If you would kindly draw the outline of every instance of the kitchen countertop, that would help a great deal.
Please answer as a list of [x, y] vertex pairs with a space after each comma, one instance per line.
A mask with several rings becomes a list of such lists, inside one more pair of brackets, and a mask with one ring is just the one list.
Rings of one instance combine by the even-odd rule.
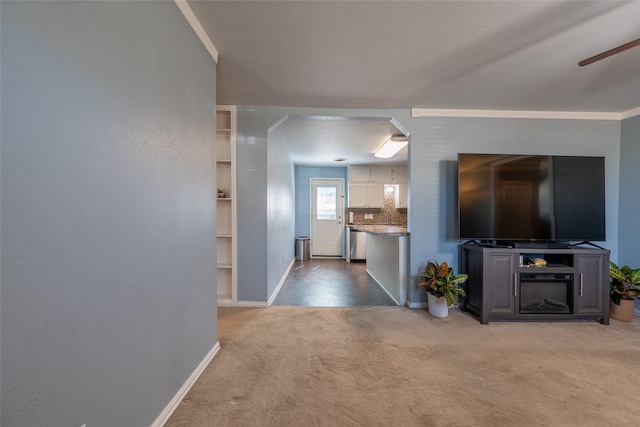
[[377, 224], [366, 225], [364, 224], [350, 224], [347, 226], [355, 230], [366, 232], [372, 234], [384, 236], [405, 236], [409, 234], [406, 226], [395, 225]]

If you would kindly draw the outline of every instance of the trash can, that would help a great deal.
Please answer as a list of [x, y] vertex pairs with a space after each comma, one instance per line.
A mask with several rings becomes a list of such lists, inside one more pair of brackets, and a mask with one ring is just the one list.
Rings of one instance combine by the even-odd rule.
[[310, 237], [296, 237], [296, 260], [310, 260]]

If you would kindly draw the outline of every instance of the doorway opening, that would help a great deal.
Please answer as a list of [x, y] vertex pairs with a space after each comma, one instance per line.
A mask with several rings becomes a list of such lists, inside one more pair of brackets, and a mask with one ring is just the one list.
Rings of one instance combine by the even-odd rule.
[[[392, 136], [401, 133], [411, 138], [408, 130], [392, 117], [372, 117], [293, 115], [282, 116], [270, 130], [270, 138], [275, 135], [294, 166], [294, 231], [296, 256], [298, 251], [298, 240], [309, 237], [309, 251], [303, 251], [305, 257], [310, 253], [311, 259], [296, 259], [282, 278], [272, 298], [272, 304], [279, 305], [344, 306], [383, 305], [396, 306], [397, 304], [367, 272], [365, 262], [350, 263], [345, 260], [348, 230], [346, 227], [350, 212], [357, 224], [361, 217], [369, 223], [379, 219], [380, 224], [396, 219], [385, 212], [387, 192], [381, 198], [380, 206], [349, 206], [350, 201], [348, 180], [352, 166], [377, 165], [372, 170], [376, 172], [388, 170], [395, 166], [404, 166], [404, 180], [400, 180], [393, 171], [388, 178], [376, 173], [366, 185], [374, 190], [378, 187], [382, 193], [384, 186], [377, 181], [389, 180], [383, 184], [394, 184], [397, 188], [393, 195], [406, 195], [409, 188], [407, 172], [409, 146], [405, 147], [394, 158], [382, 159], [374, 157], [374, 153]], [[407, 220], [407, 196], [402, 206], [404, 224]], [[375, 296], [378, 291], [383, 294]]]

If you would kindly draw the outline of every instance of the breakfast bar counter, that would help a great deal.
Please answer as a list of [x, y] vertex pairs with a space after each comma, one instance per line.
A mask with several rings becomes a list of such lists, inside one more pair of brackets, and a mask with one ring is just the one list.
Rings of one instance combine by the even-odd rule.
[[406, 236], [409, 234], [406, 226], [394, 225], [376, 224], [371, 225], [349, 225], [349, 227], [355, 230], [366, 232], [370, 234], [382, 236]]
[[367, 233], [366, 250], [366, 268], [368, 273], [387, 293], [399, 305], [406, 305], [407, 300], [408, 278], [408, 244], [409, 234], [406, 227], [397, 225], [377, 225], [350, 225], [351, 228]]

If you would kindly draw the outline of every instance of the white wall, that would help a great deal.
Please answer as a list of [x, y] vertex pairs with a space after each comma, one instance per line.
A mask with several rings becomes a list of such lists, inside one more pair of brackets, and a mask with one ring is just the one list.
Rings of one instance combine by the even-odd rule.
[[2, 2], [1, 27], [2, 178], [1, 187], [1, 297], [2, 426], [149, 426], [217, 342], [214, 164], [216, 65], [173, 2]]

